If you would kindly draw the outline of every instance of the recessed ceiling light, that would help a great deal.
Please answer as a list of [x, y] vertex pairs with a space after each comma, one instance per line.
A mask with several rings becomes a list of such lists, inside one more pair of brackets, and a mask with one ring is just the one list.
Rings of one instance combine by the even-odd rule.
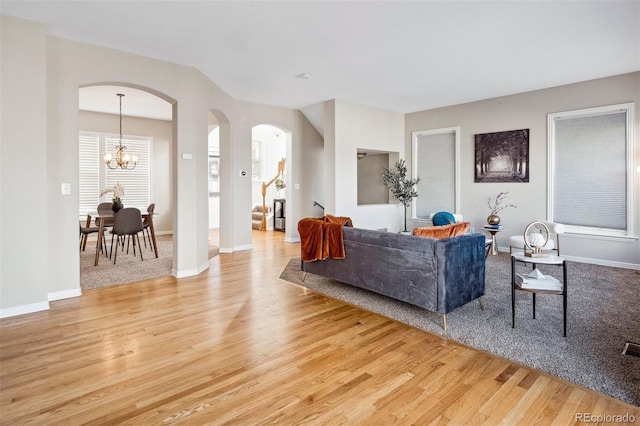
[[303, 79], [305, 80], [310, 79], [310, 75], [307, 73], [300, 73], [302, 74], [297, 74], [295, 77], [299, 79]]

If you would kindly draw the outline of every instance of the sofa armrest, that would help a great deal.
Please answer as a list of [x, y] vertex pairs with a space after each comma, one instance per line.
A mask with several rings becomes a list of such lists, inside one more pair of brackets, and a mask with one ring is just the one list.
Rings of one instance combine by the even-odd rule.
[[484, 295], [485, 289], [485, 235], [476, 233], [474, 234], [466, 234], [438, 241], [435, 249], [437, 261], [437, 289], [438, 299], [437, 303], [438, 313], [447, 314], [455, 309]]

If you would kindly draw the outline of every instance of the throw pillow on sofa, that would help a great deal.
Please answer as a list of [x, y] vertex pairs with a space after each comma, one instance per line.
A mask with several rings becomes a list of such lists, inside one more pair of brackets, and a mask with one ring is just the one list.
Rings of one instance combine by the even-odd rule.
[[454, 215], [452, 213], [443, 211], [437, 213], [433, 215], [432, 220], [433, 225], [436, 226], [440, 226], [452, 224], [455, 224], [456, 222]]
[[441, 239], [448, 238], [460, 235], [466, 233], [470, 225], [470, 222], [461, 222], [452, 224], [440, 226], [422, 227], [416, 228], [412, 231], [414, 236], [419, 236], [437, 239]]

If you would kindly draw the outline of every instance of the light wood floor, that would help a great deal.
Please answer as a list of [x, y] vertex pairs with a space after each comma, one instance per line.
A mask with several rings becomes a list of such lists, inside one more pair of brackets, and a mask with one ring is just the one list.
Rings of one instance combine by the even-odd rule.
[[299, 244], [284, 243], [283, 233], [254, 231], [253, 250], [221, 255], [211, 260], [211, 268], [197, 277], [177, 280], [171, 277], [87, 291], [81, 297], [51, 303], [50, 311], [0, 320], [0, 423], [7, 425], [40, 424], [225, 424], [244, 425], [267, 424], [362, 424], [379, 425], [402, 424], [573, 424], [580, 413], [595, 415], [633, 415], [640, 424], [640, 409], [510, 362], [304, 290], [277, 278], [290, 258], [299, 255]]

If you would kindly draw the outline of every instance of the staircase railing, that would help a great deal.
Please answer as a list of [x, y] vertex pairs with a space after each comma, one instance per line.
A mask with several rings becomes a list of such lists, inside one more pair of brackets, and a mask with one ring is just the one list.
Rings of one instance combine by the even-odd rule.
[[314, 208], [316, 206], [318, 206], [324, 210], [325, 210], [325, 207], [316, 201], [315, 200], [313, 204]]

